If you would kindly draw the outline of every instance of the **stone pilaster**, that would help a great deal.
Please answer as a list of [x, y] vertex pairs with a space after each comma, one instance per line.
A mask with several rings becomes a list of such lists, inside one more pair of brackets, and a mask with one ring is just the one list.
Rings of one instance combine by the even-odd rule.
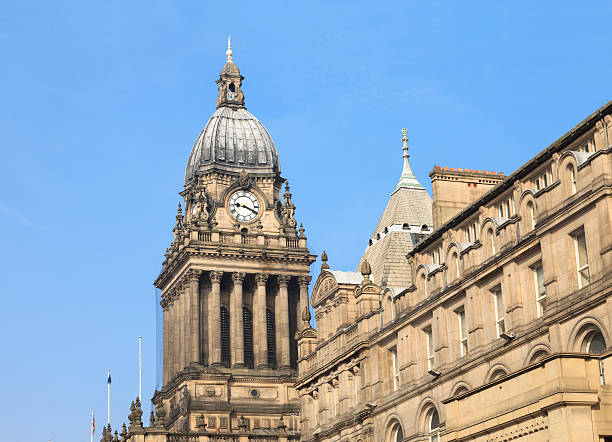
[[279, 368], [290, 368], [290, 347], [289, 324], [288, 288], [291, 276], [281, 275], [277, 277], [279, 285], [279, 290], [277, 295], [275, 304], [276, 312], [275, 316], [276, 324], [277, 359], [277, 364]]
[[268, 349], [267, 342], [267, 331], [266, 308], [266, 283], [268, 278], [268, 274], [258, 274], [256, 277], [257, 288], [253, 304], [254, 310], [254, 319], [253, 323], [254, 333], [255, 368], [268, 367], [267, 356]]
[[236, 272], [232, 274], [233, 284], [233, 292], [230, 299], [231, 321], [231, 329], [232, 367], [245, 367], [244, 354], [243, 316], [243, 284], [246, 273]]
[[200, 363], [200, 356], [201, 352], [200, 345], [200, 316], [199, 293], [199, 283], [201, 271], [197, 270], [191, 270], [188, 275], [189, 293], [190, 304], [189, 319], [190, 338], [189, 341], [189, 363]]
[[211, 366], [221, 366], [221, 345], [220, 312], [221, 305], [220, 294], [220, 288], [223, 272], [217, 271], [211, 271], [209, 274], [211, 282], [211, 290], [209, 302], [208, 317], [209, 343], [209, 362]]
[[182, 368], [188, 365], [191, 361], [191, 317], [192, 303], [189, 273], [188, 272], [182, 280], [182, 292], [181, 299], [182, 297], [183, 321], [182, 330], [183, 348], [182, 355], [183, 361]]
[[163, 372], [163, 385], [166, 385], [169, 380], [168, 354], [169, 340], [169, 315], [168, 308], [169, 310], [168, 301], [166, 295], [163, 295], [160, 303], [163, 311]]

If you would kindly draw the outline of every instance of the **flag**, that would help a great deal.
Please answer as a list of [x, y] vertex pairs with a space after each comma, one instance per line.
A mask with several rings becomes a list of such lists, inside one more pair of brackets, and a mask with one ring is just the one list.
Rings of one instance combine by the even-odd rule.
[[92, 409], [92, 417], [91, 426], [91, 430], [92, 436], [95, 432], [95, 423], [94, 412]]
[[110, 386], [111, 382], [111, 377], [110, 370], [108, 370], [108, 375], [107, 384], [109, 384]]

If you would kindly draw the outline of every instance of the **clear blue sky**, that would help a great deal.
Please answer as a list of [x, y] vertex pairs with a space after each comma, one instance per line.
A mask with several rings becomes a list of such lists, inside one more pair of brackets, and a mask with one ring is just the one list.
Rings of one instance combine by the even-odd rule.
[[[299, 221], [305, 223], [312, 253], [328, 252], [331, 267], [353, 271], [401, 171], [401, 127], [408, 128], [412, 166], [419, 180], [429, 187], [428, 173], [434, 165], [513, 171], [612, 97], [611, 2], [507, 2], [338, 2], [68, 1], [34, 2], [5, 0], [0, 11], [0, 201], [2, 321], [0, 428], [5, 441], [88, 441], [91, 408], [96, 409], [97, 441], [106, 418], [106, 369], [113, 370], [112, 427], [126, 421], [130, 402], [137, 394], [137, 335], [143, 335], [145, 416], [148, 423], [149, 399], [155, 387], [155, 307], [153, 283], [169, 243], [186, 162], [196, 136], [215, 109], [216, 79], [223, 64], [227, 35], [231, 34], [235, 60], [246, 78], [244, 86], [248, 109], [266, 125], [278, 148], [283, 174], [291, 183]], [[318, 275], [319, 262], [313, 264], [313, 276]]]

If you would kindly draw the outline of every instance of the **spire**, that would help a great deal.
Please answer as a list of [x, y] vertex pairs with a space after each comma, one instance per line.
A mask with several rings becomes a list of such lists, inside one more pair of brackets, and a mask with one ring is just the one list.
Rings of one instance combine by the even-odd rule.
[[395, 190], [397, 190], [404, 187], [408, 188], [423, 189], [423, 187], [418, 181], [414, 175], [410, 167], [408, 150], [409, 148], [407, 144], [408, 139], [406, 135], [407, 133], [407, 129], [403, 128], [401, 132], [402, 132], [403, 154], [402, 156], [403, 160], [403, 169], [399, 180]]
[[232, 37], [228, 36], [228, 43], [226, 52], [227, 58], [227, 62], [232, 62], [232, 52], [233, 54], [231, 47], [231, 38]]
[[219, 92], [216, 104], [217, 104], [217, 108], [226, 107], [235, 109], [240, 108], [244, 108], [244, 95], [241, 89], [242, 81], [244, 78], [232, 58], [233, 52], [231, 48], [231, 40], [228, 36], [228, 43], [226, 53], [227, 59], [225, 64], [216, 83], [218, 84]]

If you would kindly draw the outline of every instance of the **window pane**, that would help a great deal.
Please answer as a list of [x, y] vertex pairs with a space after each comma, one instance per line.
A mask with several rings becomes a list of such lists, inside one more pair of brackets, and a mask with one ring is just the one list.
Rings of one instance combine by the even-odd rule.
[[596, 333], [591, 339], [588, 346], [588, 352], [595, 354], [601, 354], [606, 350], [606, 346], [604, 338], [601, 333]]
[[590, 278], [589, 271], [588, 267], [579, 272], [581, 286], [585, 286], [589, 284], [590, 282]]
[[437, 410], [433, 410], [430, 419], [430, 427], [429, 429], [430, 431], [438, 429], [440, 424], [439, 417]]
[[541, 297], [545, 294], [544, 277], [543, 272], [543, 268], [542, 266], [538, 266], [536, 274], [537, 275], [538, 285], [538, 293]]
[[503, 318], [504, 316], [504, 312], [502, 295], [501, 291], [496, 291], [494, 297], [495, 295], [495, 299], [497, 318], [498, 320]]
[[587, 264], [588, 262], [586, 246], [585, 237], [584, 233], [582, 233], [576, 236], [576, 240], [578, 252], [578, 262], [580, 267], [581, 267]]

